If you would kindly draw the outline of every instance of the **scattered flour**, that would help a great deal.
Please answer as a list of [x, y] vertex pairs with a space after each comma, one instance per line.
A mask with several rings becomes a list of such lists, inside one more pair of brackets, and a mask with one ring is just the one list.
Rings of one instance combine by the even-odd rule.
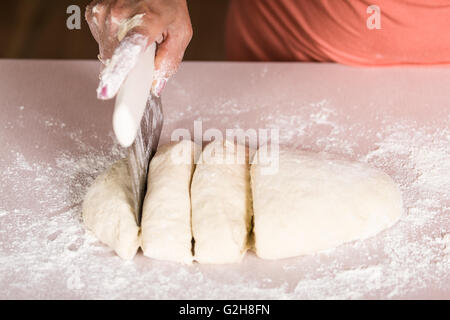
[[[404, 196], [405, 214], [395, 227], [365, 241], [356, 241], [319, 254], [278, 261], [263, 261], [248, 253], [243, 264], [227, 266], [184, 266], [147, 259], [140, 254], [133, 262], [124, 262], [108, 248], [97, 241], [82, 225], [80, 208], [86, 189], [97, 175], [125, 153], [113, 140], [112, 134], [106, 139], [90, 132], [89, 137], [99, 142], [96, 148], [86, 143], [88, 133], [69, 127], [57, 119], [40, 118], [35, 120], [52, 135], [64, 135], [72, 151], [57, 150], [53, 160], [35, 159], [17, 146], [10, 146], [10, 154], [0, 161], [0, 194], [9, 196], [0, 202], [0, 298], [128, 298], [171, 299], [181, 298], [312, 299], [342, 299], [419, 297], [431, 288], [439, 295], [450, 295], [450, 227], [449, 216], [450, 182], [450, 118], [444, 128], [438, 129], [405, 121], [400, 122], [381, 116], [373, 121], [383, 121], [377, 133], [350, 119], [346, 122], [330, 100], [321, 100], [316, 103], [301, 105], [292, 105], [291, 112], [263, 112], [257, 123], [270, 128], [280, 128], [280, 142], [293, 147], [337, 153], [344, 157], [368, 162], [384, 170], [399, 183]], [[251, 111], [247, 108], [238, 106], [236, 101], [217, 101], [214, 110], [227, 122], [243, 128], [240, 116]], [[184, 116], [183, 112], [175, 112], [165, 119], [167, 124], [178, 123]], [[43, 154], [48, 152], [45, 145], [36, 145], [36, 152]], [[196, 118], [201, 112], [192, 110], [191, 115]], [[210, 117], [207, 113], [203, 119], [206, 123]], [[11, 122], [6, 128], [18, 125]]]

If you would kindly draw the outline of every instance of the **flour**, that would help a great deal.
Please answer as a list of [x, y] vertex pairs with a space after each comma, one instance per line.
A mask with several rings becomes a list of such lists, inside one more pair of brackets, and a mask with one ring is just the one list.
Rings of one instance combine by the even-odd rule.
[[[82, 226], [80, 208], [85, 192], [96, 176], [126, 153], [114, 141], [112, 133], [106, 137], [95, 132], [72, 127], [57, 118], [29, 115], [30, 106], [24, 107], [23, 118], [7, 122], [4, 130], [14, 130], [20, 126], [20, 121], [34, 121], [50, 137], [62, 136], [66, 144], [50, 152], [50, 145], [43, 141], [31, 152], [16, 144], [8, 145], [9, 152], [0, 159], [0, 298], [88, 298], [107, 299], [126, 298], [163, 299], [190, 298], [226, 299], [237, 298], [255, 299], [306, 298], [334, 299], [383, 298], [418, 298], [431, 287], [440, 294], [450, 295], [450, 224], [449, 220], [450, 192], [450, 119], [445, 119], [440, 129], [430, 124], [422, 125], [406, 120], [400, 122], [380, 113], [373, 121], [381, 124], [378, 133], [342, 115], [331, 99], [320, 99], [315, 103], [295, 103], [285, 112], [277, 111], [263, 112], [257, 120], [259, 127], [280, 128], [280, 139], [283, 144], [312, 151], [325, 151], [338, 154], [347, 159], [365, 161], [385, 171], [400, 185], [404, 199], [405, 213], [397, 225], [374, 238], [350, 243], [318, 254], [279, 261], [263, 261], [249, 253], [241, 265], [217, 266], [186, 266], [147, 259], [140, 252], [133, 262], [124, 262]], [[218, 99], [211, 107], [211, 113], [201, 113], [195, 105], [182, 111], [167, 111], [166, 125], [178, 124], [188, 115], [194, 119], [201, 116], [206, 126], [216, 113], [222, 116], [222, 126], [246, 127], [240, 117], [252, 111], [252, 105], [240, 105], [234, 100]], [[88, 136], [93, 144], [87, 144]]]
[[103, 62], [105, 66], [100, 75], [100, 82], [96, 92], [99, 99], [112, 99], [118, 91], [125, 78], [126, 78], [131, 69], [137, 64], [140, 53], [146, 48], [147, 42], [147, 38], [139, 34], [134, 34], [122, 40], [116, 48], [112, 57], [106, 61]]

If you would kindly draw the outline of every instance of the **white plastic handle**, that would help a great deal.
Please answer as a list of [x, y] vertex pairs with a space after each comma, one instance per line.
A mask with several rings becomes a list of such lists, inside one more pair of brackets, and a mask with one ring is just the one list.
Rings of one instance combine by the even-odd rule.
[[118, 92], [115, 103], [115, 107], [113, 117], [113, 129], [120, 144], [124, 147], [129, 147], [135, 140], [147, 102], [148, 97], [151, 89], [154, 75], [154, 63], [156, 44], [152, 43], [140, 56], [135, 67], [130, 72]]

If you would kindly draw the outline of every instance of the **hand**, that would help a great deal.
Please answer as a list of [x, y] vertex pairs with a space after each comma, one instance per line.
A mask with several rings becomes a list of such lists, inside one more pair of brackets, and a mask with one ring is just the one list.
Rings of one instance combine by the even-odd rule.
[[95, 0], [86, 8], [86, 18], [92, 33], [99, 45], [99, 58], [105, 66], [100, 77], [100, 83], [97, 91], [99, 99], [109, 99], [114, 97], [129, 72], [134, 66], [140, 53], [152, 43], [157, 42], [158, 44], [155, 60], [155, 79], [152, 90], [155, 94], [159, 96], [167, 81], [177, 70], [192, 36], [192, 28], [187, 7], [186, 0]]

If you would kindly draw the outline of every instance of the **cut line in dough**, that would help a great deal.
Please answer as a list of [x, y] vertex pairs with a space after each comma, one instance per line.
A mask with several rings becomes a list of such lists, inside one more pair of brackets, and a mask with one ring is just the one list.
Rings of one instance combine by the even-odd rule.
[[189, 264], [193, 262], [192, 249], [190, 186], [196, 157], [194, 153], [197, 149], [192, 141], [186, 141], [171, 143], [161, 147], [151, 161], [149, 170], [147, 192], [143, 208], [142, 226], [142, 248], [145, 256], [152, 258]]
[[248, 237], [251, 226], [251, 199], [248, 157], [246, 148], [226, 140], [216, 140], [206, 146], [201, 156], [201, 162], [196, 167], [193, 178], [191, 189], [192, 213], [192, 225], [195, 244], [195, 260], [201, 263], [217, 264], [236, 263], [241, 261], [248, 248]]
[[[216, 140], [206, 146], [196, 167], [194, 163], [197, 158], [195, 144], [189, 141], [162, 146], [150, 164], [148, 188], [143, 211], [142, 234], [136, 224], [132, 204], [131, 186], [126, 160], [120, 160], [98, 177], [88, 191], [83, 204], [83, 219], [87, 228], [93, 231], [97, 238], [112, 248], [124, 259], [133, 259], [140, 245], [147, 257], [190, 264], [194, 260], [203, 263], [220, 264], [240, 262], [248, 249], [254, 250], [258, 256], [265, 259], [279, 259], [309, 254], [336, 247], [347, 242], [371, 237], [395, 224], [401, 216], [403, 210], [401, 193], [398, 187], [388, 175], [363, 163], [339, 160], [330, 155], [296, 151], [280, 150], [278, 171], [273, 174], [265, 174], [265, 164], [254, 163], [250, 168], [248, 161], [248, 149], [229, 141]], [[178, 162], [173, 161], [173, 154], [177, 155]], [[254, 249], [251, 242], [254, 236]], [[254, 226], [252, 234], [252, 218]]]

